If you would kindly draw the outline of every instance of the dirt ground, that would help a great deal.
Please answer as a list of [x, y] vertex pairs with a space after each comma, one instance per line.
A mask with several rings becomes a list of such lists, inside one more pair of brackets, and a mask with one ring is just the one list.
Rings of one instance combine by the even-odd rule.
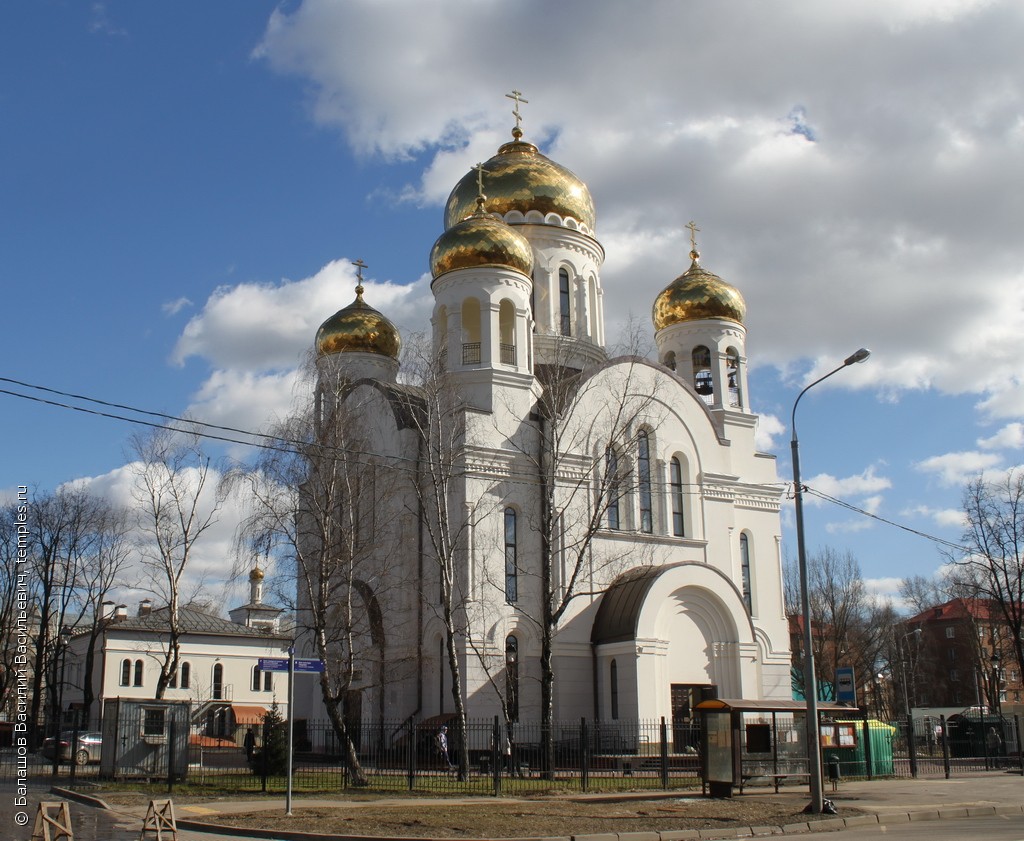
[[[801, 812], [807, 802], [807, 795], [785, 793], [715, 800], [698, 797], [681, 797], [633, 800], [556, 799], [552, 798], [455, 804], [436, 801], [396, 805], [369, 803], [337, 807], [304, 807], [301, 800], [294, 801], [292, 818], [271, 810], [243, 814], [203, 816], [204, 821], [240, 827], [308, 831], [346, 835], [496, 839], [600, 833], [786, 825], [814, 818]], [[844, 816], [857, 813], [851, 809], [843, 809]]]

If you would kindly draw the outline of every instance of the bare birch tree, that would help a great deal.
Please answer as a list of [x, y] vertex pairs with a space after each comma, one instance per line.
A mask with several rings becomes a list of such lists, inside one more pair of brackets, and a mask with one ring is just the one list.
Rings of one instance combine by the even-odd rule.
[[1024, 546], [1024, 468], [1011, 470], [996, 481], [980, 476], [968, 483], [963, 493], [963, 506], [966, 523], [961, 542], [969, 551], [961, 556], [950, 559], [966, 573], [978, 588], [978, 597], [990, 602], [993, 651], [1004, 659], [1012, 657], [1020, 671], [1024, 669]]
[[293, 445], [266, 451], [253, 466], [232, 476], [232, 485], [244, 487], [251, 509], [241, 529], [241, 541], [254, 551], [276, 559], [296, 588], [296, 630], [325, 666], [319, 678], [320, 695], [355, 785], [366, 784], [352, 729], [359, 711], [354, 702], [360, 688], [376, 687], [378, 703], [377, 717], [382, 720], [388, 669], [401, 668], [389, 653], [383, 625], [381, 597], [399, 590], [402, 573], [392, 564], [401, 526], [390, 514], [396, 480], [400, 475], [368, 433], [365, 422], [351, 403], [350, 384], [340, 378], [332, 381], [326, 368], [318, 382], [316, 396], [273, 432]]
[[182, 629], [179, 610], [200, 590], [202, 576], [190, 576], [190, 567], [196, 553], [196, 545], [218, 521], [223, 499], [218, 480], [218, 473], [208, 456], [202, 450], [199, 437], [189, 432], [158, 429], [146, 435], [134, 436], [131, 441], [135, 525], [143, 538], [140, 544], [141, 563], [153, 593], [167, 605], [166, 645], [159, 661], [160, 670], [155, 693], [155, 698], [162, 699], [179, 666]]

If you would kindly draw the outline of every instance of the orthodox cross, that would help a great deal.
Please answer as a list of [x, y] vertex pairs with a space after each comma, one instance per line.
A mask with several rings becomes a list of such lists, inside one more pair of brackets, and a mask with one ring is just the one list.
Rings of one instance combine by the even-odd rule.
[[522, 117], [518, 110], [520, 102], [528, 104], [529, 101], [523, 98], [521, 92], [515, 89], [509, 94], [505, 94], [506, 97], [514, 100], [515, 106], [512, 113], [516, 119], [516, 130], [521, 131], [521, 123]]
[[691, 246], [691, 250], [696, 251], [696, 246], [695, 233], [700, 231], [701, 229], [696, 226], [695, 222], [691, 220], [688, 224], [683, 227], [688, 228], [690, 232]]
[[483, 197], [484, 193], [483, 184], [483, 175], [484, 169], [483, 164], [478, 162], [474, 168], [477, 172], [478, 195]]
[[357, 267], [357, 294], [361, 294], [363, 290], [362, 281], [363, 281], [362, 274], [362, 269], [368, 268], [368, 265], [364, 263], [361, 258], [351, 264]]

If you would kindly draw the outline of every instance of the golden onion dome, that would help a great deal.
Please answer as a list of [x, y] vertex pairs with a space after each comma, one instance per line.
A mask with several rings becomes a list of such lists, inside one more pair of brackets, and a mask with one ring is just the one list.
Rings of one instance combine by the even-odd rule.
[[326, 320], [317, 331], [315, 344], [318, 356], [347, 352], [361, 352], [378, 354], [397, 359], [401, 345], [400, 335], [394, 325], [382, 314], [365, 303], [362, 296], [365, 288], [359, 283], [355, 300]]
[[[521, 140], [521, 131], [513, 131], [515, 139], [501, 146], [496, 155], [483, 164], [483, 174], [487, 184], [488, 210], [501, 216], [517, 210], [525, 214], [534, 209], [545, 215], [554, 213], [561, 217], [574, 219], [590, 232], [594, 232], [596, 219], [593, 201], [586, 184], [569, 170], [546, 157], [532, 144]], [[472, 213], [477, 196], [477, 175], [471, 171], [461, 179], [450, 194], [445, 209], [445, 228], [452, 228]]]
[[250, 581], [260, 581], [264, 580], [265, 575], [262, 569], [257, 565], [251, 571], [249, 577]]
[[653, 305], [652, 318], [656, 331], [678, 323], [708, 319], [717, 319], [733, 321], [742, 324], [746, 309], [744, 299], [737, 289], [699, 265], [699, 253], [693, 249], [690, 253], [692, 263], [688, 270], [674, 281], [659, 294]]
[[479, 267], [503, 267], [512, 269], [530, 277], [533, 269], [533, 251], [527, 239], [504, 222], [483, 210], [486, 197], [477, 195], [477, 211], [442, 233], [433, 246], [430, 258], [431, 273], [435, 279], [446, 273], [459, 269]]

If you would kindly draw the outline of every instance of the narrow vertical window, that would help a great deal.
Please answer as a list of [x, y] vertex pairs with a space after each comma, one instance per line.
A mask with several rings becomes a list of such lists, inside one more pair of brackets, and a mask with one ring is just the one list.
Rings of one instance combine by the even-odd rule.
[[681, 537], [685, 535], [683, 505], [683, 491], [682, 470], [680, 460], [676, 457], [672, 457], [670, 464], [670, 487], [673, 525], [673, 535]]
[[640, 431], [638, 438], [638, 490], [641, 532], [652, 533], [653, 526], [650, 451], [649, 437], [646, 431]]
[[273, 688], [273, 673], [269, 671], [263, 673], [263, 690], [267, 692], [272, 692]]
[[504, 514], [505, 579], [506, 601], [514, 604], [518, 598], [517, 559], [516, 512], [511, 508], [506, 508]]
[[131, 661], [127, 659], [122, 660], [120, 685], [129, 687], [131, 679]]
[[749, 543], [747, 533], [741, 533], [740, 538], [740, 556], [743, 599], [748, 611], [752, 614], [752, 604], [751, 581], [750, 566]]
[[617, 720], [619, 716], [619, 707], [617, 665], [617, 661], [613, 659], [610, 664], [610, 711], [612, 720]]
[[506, 638], [505, 645], [506, 669], [506, 702], [510, 721], [518, 721], [519, 713], [519, 670], [518, 641], [515, 636], [510, 635]]
[[259, 665], [255, 665], [252, 669], [252, 674], [251, 687], [252, 691], [259, 691], [261, 686], [261, 671]]
[[606, 452], [606, 471], [605, 480], [608, 499], [606, 517], [608, 529], [620, 530], [619, 486], [618, 471], [618, 458], [613, 449], [609, 448]]
[[214, 665], [212, 672], [212, 698], [215, 700], [221, 700], [223, 697], [223, 666], [219, 663]]
[[181, 666], [181, 674], [180, 685], [182, 689], [186, 689], [190, 688], [190, 665], [188, 662], [184, 662]]
[[567, 269], [563, 268], [559, 270], [559, 296], [560, 318], [560, 329], [561, 335], [566, 336], [571, 335], [570, 301], [570, 287], [569, 274]]
[[134, 668], [134, 687], [141, 687], [143, 684], [143, 672], [144, 668], [142, 660], [136, 660]]
[[697, 346], [692, 353], [692, 361], [695, 391], [702, 397], [706, 404], [710, 405], [714, 404], [714, 388], [711, 367], [711, 352], [706, 346]]
[[740, 391], [739, 374], [739, 355], [735, 348], [731, 347], [727, 349], [727, 365], [728, 387], [730, 398], [730, 406], [735, 407], [739, 407], [742, 403], [742, 396]]

